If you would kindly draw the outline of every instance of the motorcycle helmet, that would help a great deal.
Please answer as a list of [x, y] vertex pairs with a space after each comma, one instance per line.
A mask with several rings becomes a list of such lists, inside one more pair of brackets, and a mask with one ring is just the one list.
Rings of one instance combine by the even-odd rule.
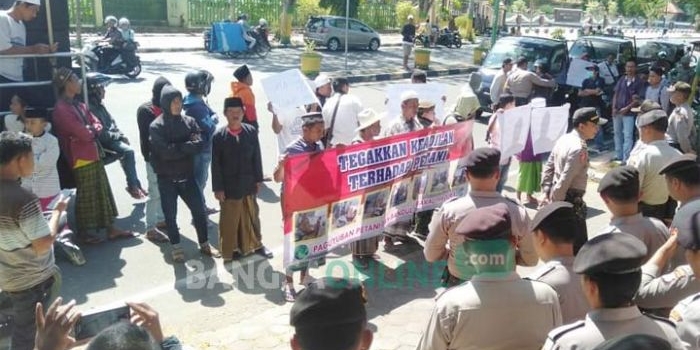
[[245, 14], [241, 14], [239, 17], [240, 20], [242, 20], [246, 21], [247, 19], [247, 15]]
[[119, 19], [118, 24], [119, 27], [125, 29], [130, 27], [130, 22], [127, 17], [123, 17]]
[[108, 25], [113, 26], [117, 25], [118, 21], [116, 17], [111, 15], [105, 17], [104, 24]]
[[205, 70], [199, 70], [197, 71], [191, 72], [186, 75], [185, 80], [186, 89], [192, 93], [197, 94], [204, 95], [204, 96], [208, 95], [211, 89], [211, 84], [215, 77], [209, 72]]
[[264, 18], [260, 18], [259, 21], [259, 25], [264, 27], [265, 26], [269, 25], [268, 24], [267, 22]]
[[548, 66], [545, 60], [541, 59], [537, 59], [539, 60], [536, 60], [533, 66], [533, 70], [535, 70], [539, 67], [542, 73], [546, 73], [548, 69]]
[[86, 79], [88, 99], [91, 101], [97, 101], [101, 100], [100, 89], [108, 85], [111, 81], [111, 77], [101, 73], [91, 72], [86, 74], [85, 79]]
[[668, 56], [666, 52], [664, 51], [660, 51], [657, 55], [658, 59], [665, 59], [663, 60], [667, 59], [667, 55]]

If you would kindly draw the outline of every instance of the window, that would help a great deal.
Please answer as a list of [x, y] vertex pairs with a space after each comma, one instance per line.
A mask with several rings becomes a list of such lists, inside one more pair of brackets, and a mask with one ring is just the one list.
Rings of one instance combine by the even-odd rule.
[[550, 64], [550, 73], [553, 75], [560, 73], [564, 65], [566, 58], [566, 52], [565, 48], [561, 47], [554, 48], [554, 52]]

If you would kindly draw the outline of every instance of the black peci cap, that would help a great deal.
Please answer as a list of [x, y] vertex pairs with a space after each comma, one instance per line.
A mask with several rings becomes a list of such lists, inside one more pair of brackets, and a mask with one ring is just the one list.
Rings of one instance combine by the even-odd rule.
[[550, 203], [538, 210], [538, 211], [533, 219], [530, 223], [529, 229], [531, 232], [537, 230], [541, 224], [550, 218], [554, 218], [558, 220], [574, 220], [575, 218], [572, 204], [567, 202], [561, 201], [556, 201]]
[[358, 280], [329, 277], [324, 277], [313, 282], [305, 289], [299, 293], [290, 312], [290, 325], [298, 329], [311, 329], [323, 327], [347, 325], [366, 320], [367, 316], [365, 307], [366, 297], [364, 289]]
[[600, 193], [607, 190], [610, 190], [617, 194], [624, 194], [624, 197], [635, 196], [639, 194], [640, 187], [639, 172], [637, 169], [631, 166], [620, 166], [608, 171], [599, 182], [598, 191]]
[[498, 149], [487, 147], [481, 147], [473, 150], [467, 157], [465, 163], [468, 171], [471, 169], [487, 169], [498, 168], [500, 161], [501, 153]]
[[506, 239], [510, 238], [512, 229], [510, 215], [508, 207], [505, 203], [499, 203], [494, 205], [480, 208], [478, 208], [470, 213], [462, 219], [455, 229], [455, 233], [464, 236], [468, 240], [487, 240]]
[[647, 248], [645, 244], [636, 237], [630, 234], [621, 232], [601, 234], [592, 238], [583, 245], [579, 251], [574, 261], [573, 269], [577, 274], [593, 275], [601, 273], [608, 274], [625, 274], [640, 271], [644, 259], [647, 253]]

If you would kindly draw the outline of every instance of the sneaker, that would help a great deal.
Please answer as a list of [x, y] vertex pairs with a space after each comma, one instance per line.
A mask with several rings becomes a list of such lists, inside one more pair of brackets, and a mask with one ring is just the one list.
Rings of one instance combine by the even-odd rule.
[[55, 246], [59, 248], [59, 252], [61, 252], [68, 261], [74, 265], [81, 266], [85, 264], [86, 260], [80, 248], [76, 245], [70, 240], [66, 239], [67, 240], [59, 240], [55, 242]]
[[285, 283], [282, 289], [283, 297], [287, 302], [294, 302], [297, 294], [292, 284], [288, 283]]

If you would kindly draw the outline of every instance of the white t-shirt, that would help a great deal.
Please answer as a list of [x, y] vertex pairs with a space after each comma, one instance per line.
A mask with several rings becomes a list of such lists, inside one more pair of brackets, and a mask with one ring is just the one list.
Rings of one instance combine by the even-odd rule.
[[282, 130], [277, 134], [278, 152], [278, 156], [283, 154], [287, 146], [296, 140], [300, 136], [302, 135], [302, 121], [301, 116], [307, 113], [303, 107], [295, 107], [297, 108], [275, 111], [279, 122], [282, 126]]
[[[11, 17], [9, 15], [7, 11], [0, 11], [0, 52], [9, 49], [14, 46], [26, 46], [26, 30], [24, 24], [20, 21], [16, 21]], [[8, 79], [15, 81], [23, 81], [23, 75], [22, 71], [23, 65], [23, 58], [4, 58], [0, 54], [0, 75]]]
[[330, 128], [334, 111], [339, 98], [341, 95], [340, 104], [337, 111], [331, 143], [333, 145], [341, 144], [345, 145], [349, 145], [356, 134], [356, 130], [358, 126], [358, 115], [363, 109], [361, 101], [355, 96], [347, 94], [343, 95], [337, 93], [327, 100], [322, 110], [326, 129]]

